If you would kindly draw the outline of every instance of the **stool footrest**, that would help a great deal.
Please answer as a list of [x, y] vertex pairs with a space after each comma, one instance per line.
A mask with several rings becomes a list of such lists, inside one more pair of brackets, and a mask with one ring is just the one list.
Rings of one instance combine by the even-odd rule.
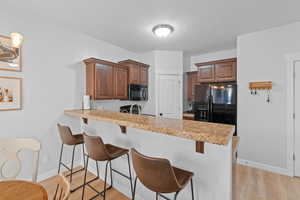
[[159, 193], [158, 194], [159, 196], [167, 200], [171, 200], [171, 199]]
[[130, 177], [126, 175], [121, 172], [118, 171], [114, 169], [112, 169], [112, 171], [128, 179], [130, 179]]
[[[73, 189], [71, 189], [71, 193], [74, 192], [79, 189], [83, 187], [85, 185], [83, 184]], [[95, 178], [94, 178], [90, 180], [86, 183], [86, 185], [98, 179], [98, 177], [97, 177]]]
[[[86, 168], [83, 168], [79, 169], [71, 173], [73, 174], [77, 173], [84, 170]], [[72, 174], [70, 173], [64, 176], [66, 176], [67, 177], [71, 175]], [[69, 171], [71, 171], [70, 169]]]
[[[91, 199], [89, 200], [94, 199], [99, 196], [99, 195], [104, 196], [103, 193], [108, 190], [112, 189], [112, 186], [110, 186], [100, 192], [92, 186], [89, 184], [90, 183], [93, 181], [95, 180], [93, 180], [88, 183], [87, 182], [86, 184], [87, 186], [91, 188], [94, 192], [98, 193], [97, 194], [91, 198], [89, 198]], [[95, 179], [100, 179], [98, 177]]]

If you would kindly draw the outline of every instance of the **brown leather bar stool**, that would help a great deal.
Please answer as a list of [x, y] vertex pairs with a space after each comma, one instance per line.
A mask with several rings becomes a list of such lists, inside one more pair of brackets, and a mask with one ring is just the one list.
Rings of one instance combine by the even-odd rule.
[[[70, 176], [70, 183], [72, 183], [72, 175], [76, 173], [84, 170], [86, 168], [82, 168], [78, 170], [74, 171], [73, 172], [74, 163], [75, 149], [77, 145], [82, 145], [83, 152], [83, 156], [84, 164], [85, 166], [85, 160], [84, 156], [85, 156], [84, 148], [84, 144], [83, 135], [81, 134], [73, 135], [71, 130], [68, 126], [64, 126], [59, 124], [57, 124], [59, 132], [60, 137], [62, 142], [61, 148], [59, 161], [58, 174], [60, 173], [61, 167], [62, 166], [66, 168], [70, 173], [66, 175], [66, 177]], [[63, 153], [64, 145], [68, 145], [73, 146], [72, 154], [71, 167], [68, 167], [66, 164], [62, 162], [62, 157]], [[83, 186], [80, 186], [76, 188], [71, 190], [71, 192], [73, 192]]]
[[[131, 170], [129, 154], [129, 150], [125, 149], [109, 144], [104, 144], [100, 136], [89, 136], [84, 133], [84, 141], [86, 146], [87, 154], [87, 158], [85, 170], [84, 183], [82, 195], [82, 199], [84, 199], [85, 186], [87, 185], [88, 186], [97, 193], [94, 197], [90, 198], [93, 199], [100, 195], [102, 196], [104, 200], [105, 200], [106, 196], [106, 191], [112, 188], [113, 186], [113, 181], [112, 172], [114, 172], [126, 178], [130, 181], [130, 186], [132, 195], [133, 197], [133, 188]], [[97, 179], [99, 179], [99, 174], [98, 161], [106, 161], [105, 174], [104, 183], [104, 187], [103, 191], [100, 192], [90, 185], [90, 183]], [[112, 168], [112, 161], [124, 155], [128, 156], [127, 157], [129, 172], [129, 176], [126, 175]], [[90, 158], [96, 161], [97, 165], [96, 164], [97, 170], [97, 177], [87, 182], [86, 179], [88, 167], [89, 159]], [[110, 170], [111, 184], [108, 188], [106, 187], [107, 183], [108, 163], [110, 166]]]
[[165, 198], [163, 199], [171, 200], [161, 193], [175, 193], [174, 200], [176, 200], [179, 192], [183, 190], [190, 180], [191, 186], [192, 200], [194, 200], [193, 183], [192, 178], [194, 174], [191, 172], [174, 167], [171, 166], [169, 160], [160, 158], [154, 158], [143, 155], [138, 152], [134, 149], [131, 149], [131, 153], [133, 161], [133, 166], [137, 176], [134, 183], [134, 191], [133, 200], [135, 196], [137, 179], [147, 188], [156, 193], [156, 200], [158, 200], [158, 196]]

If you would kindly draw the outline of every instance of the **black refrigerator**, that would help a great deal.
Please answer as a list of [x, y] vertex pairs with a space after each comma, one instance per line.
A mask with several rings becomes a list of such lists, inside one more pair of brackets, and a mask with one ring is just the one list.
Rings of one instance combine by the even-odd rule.
[[195, 86], [195, 100], [193, 109], [195, 114], [195, 120], [210, 122], [229, 124], [236, 125], [237, 117], [237, 85], [234, 83], [217, 83], [215, 84], [203, 84]]

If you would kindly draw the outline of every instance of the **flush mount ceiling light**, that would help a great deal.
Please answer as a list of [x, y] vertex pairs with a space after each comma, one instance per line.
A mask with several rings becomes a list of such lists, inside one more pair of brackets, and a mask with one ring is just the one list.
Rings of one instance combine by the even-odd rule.
[[152, 30], [152, 31], [157, 37], [164, 38], [170, 35], [174, 30], [174, 29], [171, 25], [167, 24], [160, 24], [155, 26], [154, 26]]

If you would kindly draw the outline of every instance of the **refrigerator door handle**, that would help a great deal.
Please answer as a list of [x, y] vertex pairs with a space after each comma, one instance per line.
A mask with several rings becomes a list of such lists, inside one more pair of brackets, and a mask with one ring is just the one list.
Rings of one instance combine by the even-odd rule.
[[213, 105], [212, 107], [213, 103], [213, 99], [212, 98], [214, 97], [210, 96], [209, 99], [209, 120], [208, 118], [209, 122], [212, 122], [213, 120]]

